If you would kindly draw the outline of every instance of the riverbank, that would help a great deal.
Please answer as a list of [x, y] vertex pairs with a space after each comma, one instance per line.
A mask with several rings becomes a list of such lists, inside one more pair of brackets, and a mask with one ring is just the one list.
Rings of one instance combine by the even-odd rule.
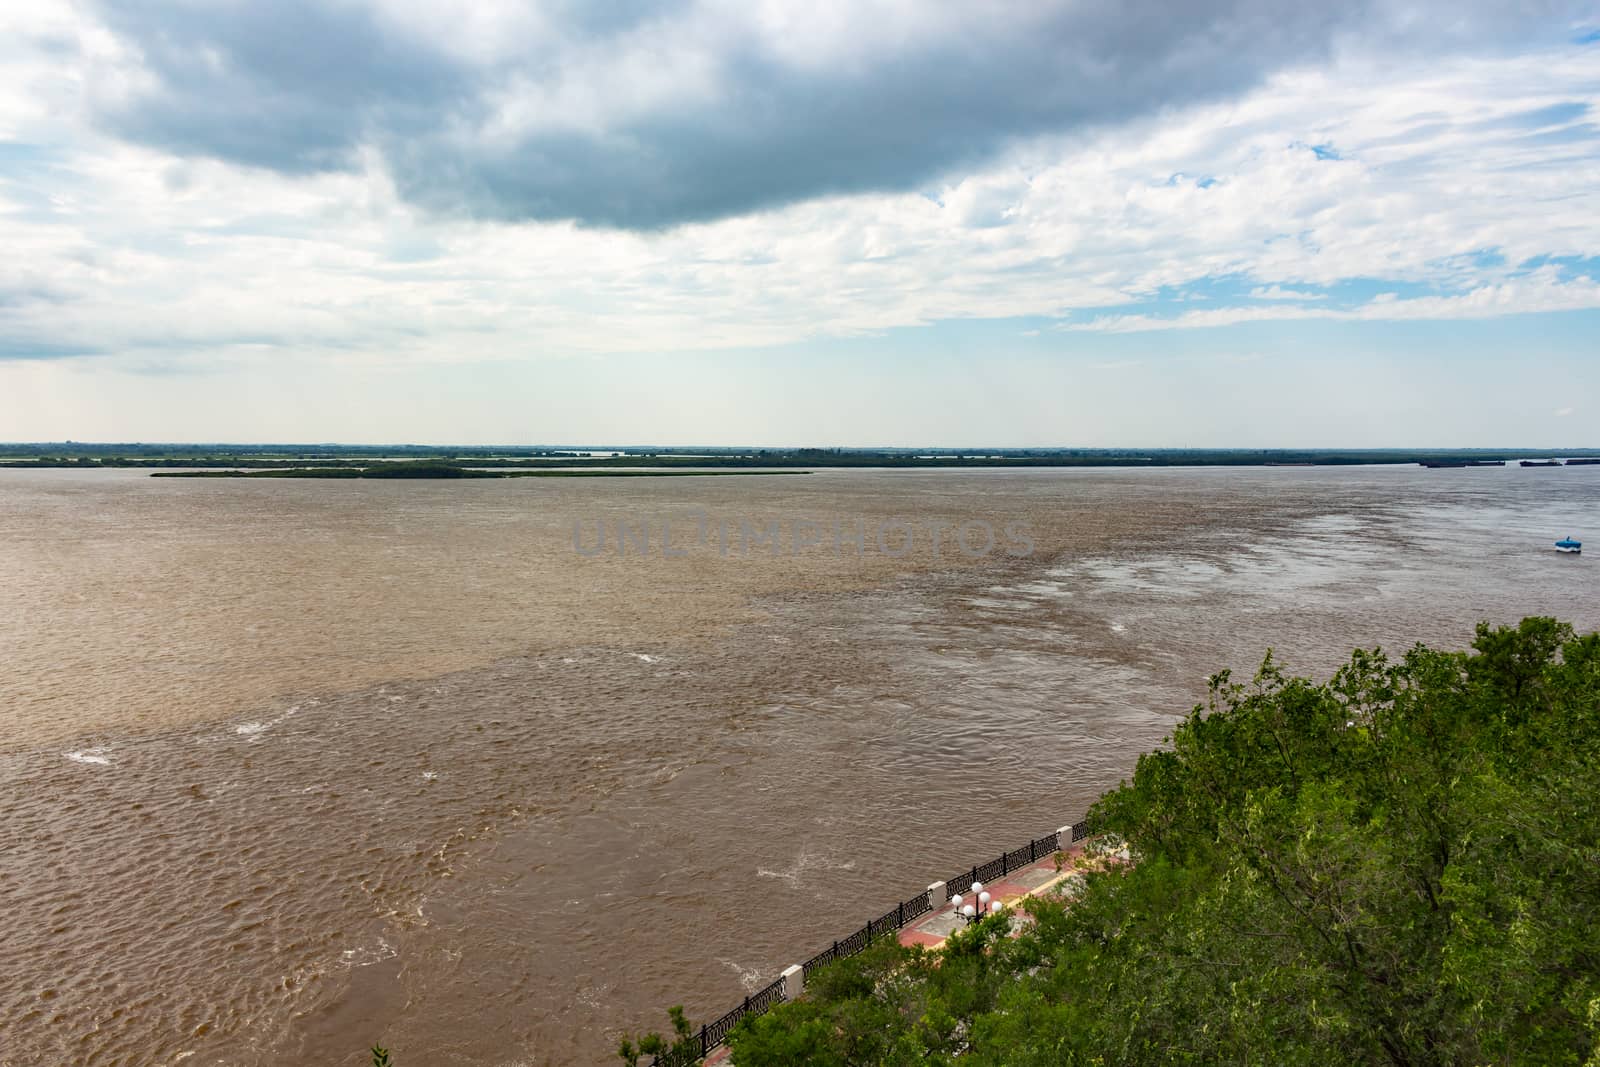
[[[966, 1063], [1010, 1067], [1131, 1062], [1173, 1065], [1220, 1062], [1405, 1064], [1436, 1063], [1577, 1064], [1600, 1056], [1595, 967], [1600, 940], [1590, 916], [1597, 886], [1593, 858], [1600, 828], [1589, 800], [1600, 781], [1600, 633], [1581, 633], [1551, 617], [1530, 617], [1513, 626], [1479, 625], [1469, 651], [1443, 651], [1416, 644], [1399, 660], [1359, 648], [1327, 682], [1286, 673], [1269, 652], [1247, 685], [1215, 674], [1207, 700], [1178, 724], [1168, 743], [1140, 757], [1132, 776], [1090, 808], [1095, 830], [1128, 849], [1060, 897], [1029, 900], [1027, 922], [946, 920], [939, 953], [924, 952], [921, 941], [881, 939], [806, 976], [810, 992], [745, 1017], [726, 1038], [739, 1067], [789, 1067], [792, 1063]], [[680, 1040], [659, 1067], [684, 1067], [695, 1050]]]
[[926, 889], [805, 961], [785, 968], [774, 982], [745, 998], [742, 1004], [695, 1030], [680, 1030], [671, 1050], [656, 1057], [650, 1067], [687, 1067], [701, 1061], [713, 1065], [729, 1062], [732, 1054], [725, 1043], [734, 1030], [781, 1004], [799, 1001], [807, 986], [822, 970], [873, 948], [874, 943], [892, 931], [901, 948], [936, 951], [981, 920], [1004, 914], [1008, 929], [1021, 933], [1033, 920], [1025, 905], [1032, 897], [1066, 902], [1062, 892], [1082, 886], [1088, 874], [1131, 858], [1125, 847], [1112, 854], [1092, 848], [1087, 822], [1068, 825], [951, 878], [933, 882]]

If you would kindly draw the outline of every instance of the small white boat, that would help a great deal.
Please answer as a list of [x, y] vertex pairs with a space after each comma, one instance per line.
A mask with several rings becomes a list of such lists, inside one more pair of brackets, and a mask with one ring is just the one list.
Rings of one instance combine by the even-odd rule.
[[1555, 543], [1555, 547], [1558, 552], [1574, 554], [1581, 554], [1581, 542], [1570, 536]]

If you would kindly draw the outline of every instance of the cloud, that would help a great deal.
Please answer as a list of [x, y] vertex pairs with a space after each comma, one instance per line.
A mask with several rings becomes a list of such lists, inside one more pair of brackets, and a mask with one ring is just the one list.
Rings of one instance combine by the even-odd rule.
[[[873, 0], [798, 8], [784, 0], [655, 0], [615, 6], [568, 0], [480, 6], [459, 17], [393, 1], [99, 0], [95, 7], [109, 36], [88, 102], [100, 127], [138, 144], [295, 175], [380, 166], [406, 201], [442, 215], [500, 220], [575, 220], [581, 224], [646, 230], [743, 215], [831, 195], [910, 191], [987, 163], [1019, 143], [1234, 96], [1288, 67], [1322, 60], [1347, 43], [1403, 49], [1501, 48], [1544, 32], [1563, 5], [1546, 5], [1539, 17], [1501, 15], [1497, 4], [1283, 4], [1266, 0], [1145, 0], [1116, 6], [1059, 0], [1000, 0], [979, 6], [959, 0]], [[1317, 141], [1316, 155], [1335, 161], [1342, 155]]]
[[368, 135], [397, 140], [429, 133], [452, 115], [455, 102], [475, 91], [473, 72], [441, 53], [418, 36], [392, 26], [374, 8], [312, 0], [275, 0], [270, 4], [231, 2], [199, 4], [178, 2], [137, 3], [112, 0], [99, 6], [107, 27], [129, 51], [137, 73], [123, 92], [102, 86], [92, 102], [105, 128], [127, 139], [182, 154], [197, 154], [293, 174], [350, 167]]
[[[355, 58], [339, 89], [342, 112], [302, 135], [291, 160], [278, 167], [214, 158], [183, 141], [205, 126], [165, 128], [182, 112], [166, 81], [147, 75], [154, 52], [207, 69], [187, 76], [225, 100], [247, 67], [266, 111], [294, 112], [323, 89], [312, 68], [278, 90], [266, 52], [242, 66], [182, 19], [150, 50], [65, 6], [44, 37], [0, 8], [0, 145], [0, 313], [1, 357], [104, 351], [107, 360], [266, 361], [298, 355], [331, 363], [531, 361], [600, 354], [751, 350], [929, 327], [961, 320], [1027, 318], [1017, 330], [1054, 320], [1101, 333], [1209, 327], [1260, 319], [1475, 317], [1592, 306], [1577, 278], [1599, 276], [1600, 135], [1588, 127], [1600, 96], [1592, 49], [1568, 44], [1506, 55], [1431, 57], [1400, 65], [1355, 54], [1275, 74], [1244, 94], [1032, 140], [905, 191], [807, 196], [767, 210], [655, 230], [460, 217], [422, 207], [376, 148], [388, 124], [420, 123], [425, 144], [440, 135], [427, 118], [365, 88], [420, 49], [440, 70], [423, 81], [460, 90], [459, 108], [471, 109], [485, 70], [524, 71], [532, 61], [518, 43], [537, 37], [552, 56], [634, 39], [652, 19], [677, 26], [677, 6], [594, 23], [564, 10], [517, 9], [526, 27], [490, 4], [432, 29], [378, 7], [344, 9], [321, 30], [389, 34], [388, 57]], [[585, 130], [607, 130], [614, 114], [660, 110], [660, 93], [685, 103], [721, 84], [720, 66], [680, 61], [676, 80], [622, 82], [558, 112]], [[796, 70], [868, 64], [877, 38], [826, 6], [768, 38]], [[532, 91], [497, 98], [508, 153], [524, 143]], [[934, 5], [905, 50], [950, 33], [962, 16]], [[276, 140], [242, 129], [229, 144], [267, 161]], [[1561, 144], [1527, 142], [1530, 123], [1570, 134]], [[777, 17], [758, 5], [726, 32], [748, 33], [745, 21]], [[1535, 280], [1533, 266], [1553, 256], [1566, 265]], [[1338, 144], [1341, 159], [1321, 159], [1310, 145]], [[338, 60], [320, 43], [311, 68]], [[1038, 351], [1060, 343], [1061, 332], [1046, 329]], [[478, 156], [464, 147], [457, 165], [470, 170]], [[1370, 300], [1381, 291], [1401, 294], [1394, 305]], [[474, 125], [454, 134], [478, 144]], [[246, 38], [228, 48], [266, 47]]]
[[1292, 289], [1277, 285], [1267, 287], [1259, 287], [1252, 289], [1249, 295], [1252, 299], [1263, 300], [1318, 300], [1325, 299], [1325, 294], [1307, 290]]
[[10, 337], [0, 334], [0, 362], [23, 362], [73, 358], [100, 354], [98, 349], [92, 347], [23, 337]]
[[1458, 295], [1399, 298], [1394, 293], [1383, 294], [1349, 309], [1320, 306], [1237, 306], [1186, 312], [1178, 315], [1115, 314], [1098, 316], [1086, 322], [1065, 325], [1068, 330], [1121, 333], [1157, 330], [1209, 328], [1243, 323], [1313, 319], [1332, 320], [1391, 321], [1429, 319], [1475, 319], [1517, 314], [1600, 309], [1600, 284], [1586, 276], [1563, 280], [1555, 268], [1546, 268], [1505, 284], [1485, 285]]

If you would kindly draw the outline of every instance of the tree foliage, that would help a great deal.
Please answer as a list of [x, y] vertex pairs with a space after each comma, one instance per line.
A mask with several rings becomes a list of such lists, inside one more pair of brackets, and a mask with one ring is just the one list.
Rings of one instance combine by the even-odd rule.
[[618, 1056], [630, 1067], [638, 1067], [641, 1056], [650, 1055], [655, 1063], [694, 1064], [700, 1059], [701, 1045], [681, 1006], [672, 1006], [668, 1011], [673, 1033], [670, 1037], [664, 1037], [658, 1032], [649, 1032], [635, 1039], [624, 1037], [619, 1041]]
[[1032, 903], [1032, 922], [1004, 937], [1007, 918], [988, 919], [935, 955], [886, 940], [821, 972], [802, 999], [742, 1023], [729, 1038], [739, 1067], [791, 1064], [1205, 1064], [1600, 1065], [1600, 713], [1600, 635], [1579, 636], [1553, 619], [1533, 618], [1506, 629], [1480, 625], [1471, 653], [1441, 652], [1418, 645], [1394, 661], [1379, 651], [1359, 651], [1324, 685], [1286, 675], [1270, 656], [1248, 685], [1221, 673], [1161, 750], [1142, 756], [1131, 779], [1104, 797], [1090, 814], [1109, 842], [1126, 844], [1137, 862], [1085, 873], [1064, 901]]

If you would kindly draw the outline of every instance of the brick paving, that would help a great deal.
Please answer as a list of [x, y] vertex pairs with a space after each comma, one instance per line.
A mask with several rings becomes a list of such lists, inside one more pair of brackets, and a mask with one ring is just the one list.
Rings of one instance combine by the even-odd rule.
[[[1060, 851], [1012, 872], [993, 882], [984, 884], [983, 888], [1010, 910], [1025, 898], [1051, 890], [1074, 875], [1075, 862], [1083, 856], [1086, 842], [1080, 841]], [[939, 947], [950, 935], [966, 926], [966, 921], [948, 900], [942, 907], [910, 923], [899, 931], [899, 940], [904, 946], [919, 945], [930, 948]], [[970, 902], [970, 891], [962, 890], [963, 903]], [[1064, 853], [1066, 857], [1058, 869], [1056, 856]]]

